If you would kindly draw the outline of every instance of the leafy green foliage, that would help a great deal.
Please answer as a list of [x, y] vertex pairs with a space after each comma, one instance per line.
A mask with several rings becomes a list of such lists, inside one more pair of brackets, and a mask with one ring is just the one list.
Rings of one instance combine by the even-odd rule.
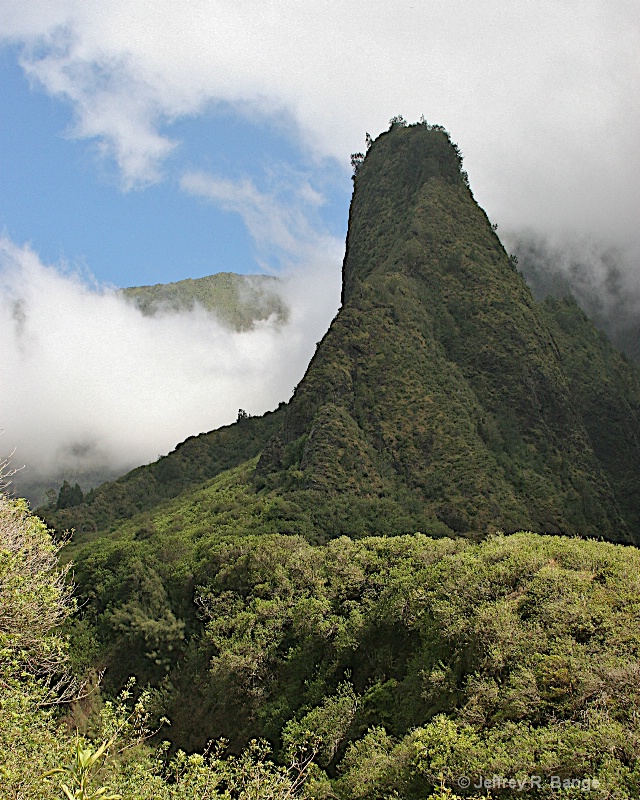
[[25, 502], [13, 501], [0, 494], [0, 719], [0, 752], [0, 793], [8, 800], [61, 800], [114, 800], [121, 797], [155, 800], [191, 800], [195, 797], [222, 800], [258, 798], [281, 800], [303, 795], [305, 785], [314, 773], [313, 755], [302, 760], [293, 759], [288, 766], [278, 766], [268, 759], [269, 747], [265, 742], [253, 742], [236, 757], [226, 757], [224, 743], [209, 747], [204, 754], [185, 755], [181, 750], [169, 759], [166, 745], [153, 749], [145, 744], [150, 735], [149, 690], [142, 691], [131, 708], [132, 690], [131, 680], [116, 701], [105, 701], [97, 718], [92, 720], [92, 736], [71, 733], [57, 711], [65, 706], [65, 697], [59, 693], [68, 683], [54, 680], [64, 672], [67, 647], [60, 627], [74, 608], [63, 580], [65, 571], [56, 568], [57, 546], [40, 520], [29, 514]]
[[[637, 549], [590, 541], [525, 533], [492, 537], [480, 543], [421, 535], [351, 539], [342, 536], [317, 546], [298, 536], [263, 533], [251, 535], [251, 515], [238, 522], [239, 508], [229, 513], [227, 533], [203, 532], [194, 521], [170, 548], [175, 551], [182, 542], [181, 563], [163, 564], [168, 543], [160, 536], [143, 540], [144, 557], [129, 538], [117, 540], [100, 557], [123, 571], [110, 584], [121, 591], [136, 569], [152, 569], [165, 588], [174, 615], [185, 614], [185, 646], [168, 657], [169, 669], [159, 696], [174, 724], [169, 732], [175, 742], [203, 748], [206, 738], [227, 737], [238, 751], [253, 738], [268, 737], [282, 761], [309, 757], [324, 770], [337, 797], [423, 797], [432, 792], [458, 792], [457, 776], [529, 775], [597, 778], [606, 791], [616, 786], [633, 795], [637, 780], [637, 660], [640, 646], [639, 557]], [[116, 630], [104, 628], [117, 669], [137, 668], [130, 643], [118, 642]], [[100, 590], [85, 611], [91, 615], [106, 601], [103, 620], [128, 601]], [[190, 599], [174, 595], [177, 575], [189, 564]], [[247, 492], [239, 470], [228, 477], [227, 491]], [[211, 499], [222, 489], [222, 476], [211, 485]], [[153, 677], [152, 669], [142, 666], [141, 679]], [[263, 517], [266, 507], [244, 509]]]
[[59, 774], [68, 775], [67, 779], [72, 784], [71, 789], [67, 783], [63, 783], [61, 787], [65, 796], [69, 800], [113, 800], [121, 800], [121, 795], [109, 794], [107, 787], [102, 787], [92, 790], [90, 786], [94, 772], [99, 768], [101, 759], [105, 756], [108, 746], [113, 742], [104, 742], [95, 750], [89, 747], [84, 748], [78, 739], [73, 762], [67, 767], [57, 767], [46, 773], [44, 777], [51, 777]]
[[65, 644], [57, 629], [71, 609], [70, 590], [65, 583], [66, 570], [56, 570], [59, 546], [52, 541], [45, 526], [38, 518], [31, 515], [25, 501], [12, 501], [0, 493], [0, 654], [2, 658], [0, 676], [4, 682], [25, 670], [30, 674], [47, 679], [55, 675], [65, 660]]
[[[395, 789], [403, 797], [423, 797], [426, 787], [436, 788], [441, 775], [452, 789], [458, 776], [529, 775], [598, 778], [603, 788], [616, 785], [633, 796], [636, 783], [636, 728], [638, 629], [638, 552], [600, 543], [522, 534], [493, 538], [479, 545], [417, 537], [362, 541], [335, 540], [320, 548], [261, 540], [218, 579], [221, 603], [208, 599], [209, 631], [215, 642], [214, 672], [236, 673], [236, 685], [263, 706], [262, 717], [271, 721], [287, 707], [300, 721], [284, 729], [307, 732], [313, 709], [321, 710], [342, 676], [348, 673], [357, 696], [357, 714], [349, 720], [351, 744], [339, 764], [338, 797], [383, 797]], [[306, 705], [294, 711], [301, 698]]]
[[0, 751], [2, 755], [0, 767], [0, 784], [2, 795], [10, 798], [37, 796], [35, 790], [39, 772], [44, 772], [61, 751], [52, 710], [48, 706], [58, 695], [57, 688], [65, 685], [64, 674], [66, 643], [58, 628], [72, 609], [69, 590], [64, 584], [64, 570], [56, 570], [58, 546], [53, 542], [41, 521], [29, 514], [26, 502], [11, 500], [0, 493]]

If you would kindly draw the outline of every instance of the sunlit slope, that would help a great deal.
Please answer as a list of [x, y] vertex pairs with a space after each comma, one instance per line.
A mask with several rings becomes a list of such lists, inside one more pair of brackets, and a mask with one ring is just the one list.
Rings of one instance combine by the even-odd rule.
[[151, 315], [160, 312], [179, 312], [191, 310], [196, 304], [215, 314], [221, 323], [238, 331], [250, 329], [256, 322], [274, 317], [278, 322], [286, 322], [289, 312], [286, 302], [282, 296], [277, 278], [259, 275], [249, 276], [223, 272], [197, 279], [188, 279], [173, 283], [127, 288], [121, 290], [122, 294], [133, 302], [146, 314]]
[[279, 427], [282, 412], [282, 408], [258, 417], [246, 417], [231, 425], [187, 439], [166, 456], [151, 464], [134, 470], [122, 477], [88, 492], [81, 503], [62, 509], [40, 509], [39, 513], [51, 525], [60, 531], [72, 529], [78, 534], [103, 531], [110, 532], [120, 523], [141, 512], [153, 510], [158, 504], [191, 490], [224, 471], [257, 456]]

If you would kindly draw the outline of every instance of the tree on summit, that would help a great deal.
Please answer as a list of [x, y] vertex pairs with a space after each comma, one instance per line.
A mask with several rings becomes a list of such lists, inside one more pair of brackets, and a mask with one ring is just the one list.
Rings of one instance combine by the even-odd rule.
[[356, 176], [359, 168], [363, 162], [365, 157], [362, 152], [351, 153], [351, 164], [353, 171], [353, 177]]
[[391, 118], [389, 122], [389, 131], [395, 127], [407, 127], [407, 122], [402, 115], [398, 115]]

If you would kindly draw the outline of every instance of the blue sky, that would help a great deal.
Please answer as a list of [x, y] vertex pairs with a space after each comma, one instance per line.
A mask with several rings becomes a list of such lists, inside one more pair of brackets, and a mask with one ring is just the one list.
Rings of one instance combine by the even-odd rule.
[[[640, 160], [635, 157], [640, 136], [640, 22], [636, 0], [420, 0], [241, 0], [100, 0], [2, 0], [0, 7], [0, 322], [4, 336], [0, 356], [0, 452], [10, 452], [33, 473], [58, 476], [61, 466], [108, 466], [120, 470], [154, 459], [188, 436], [232, 422], [239, 406], [256, 415], [288, 399], [338, 308], [350, 192], [350, 153], [364, 149], [366, 132], [376, 137], [396, 114], [444, 125], [461, 148], [474, 194], [509, 249], [522, 236], [544, 243], [551, 269], [568, 270], [576, 260], [588, 266], [582, 275], [616, 312], [616, 295], [607, 293], [606, 254], [616, 250], [619, 290], [640, 307]], [[224, 330], [210, 314], [144, 318], [106, 288], [167, 282], [226, 271], [279, 274], [292, 319], [283, 329], [268, 321], [241, 335]], [[90, 454], [80, 465], [73, 453]]]
[[363, 148], [365, 131], [377, 136], [395, 114], [445, 125], [462, 149], [476, 198], [505, 232], [529, 228], [557, 239], [592, 237], [626, 241], [635, 237], [639, 167], [627, 155], [637, 147], [640, 34], [636, 0], [539, 0], [480, 0], [474, 3], [359, 0], [346, 4], [331, 0], [247, 0], [233, 5], [221, 0], [158, 0], [154, 2], [63, 0], [4, 0], [0, 9], [0, 230], [16, 244], [30, 242], [46, 263], [82, 264], [100, 280], [121, 285], [196, 277], [218, 270], [277, 269], [294, 255], [246, 230], [246, 205], [211, 195], [207, 204], [185, 192], [184, 176], [198, 173], [252, 188], [288, 214], [294, 208], [309, 224], [292, 235], [344, 238], [350, 190], [349, 154]]
[[[225, 271], [252, 273], [263, 271], [263, 253], [249, 233], [239, 214], [221, 209], [180, 189], [181, 174], [201, 170], [234, 180], [247, 176], [266, 191], [273, 182], [273, 174], [295, 172], [305, 176], [323, 193], [324, 203], [313, 222], [333, 235], [344, 239], [351, 188], [348, 165], [327, 157], [313, 175], [295, 137], [268, 117], [251, 123], [227, 106], [174, 122], [168, 129], [177, 145], [164, 164], [162, 180], [149, 186], [123, 190], [115, 164], [102, 158], [93, 142], [74, 140], [69, 134], [73, 118], [70, 104], [51, 98], [41, 87], [30, 82], [19, 65], [19, 50], [15, 46], [0, 48], [0, 77], [2, 112], [0, 116], [0, 231], [17, 243], [29, 242], [46, 263], [67, 263], [72, 268], [88, 271], [100, 282], [126, 286], [175, 281]], [[277, 260], [267, 259], [267, 270], [281, 267]]]

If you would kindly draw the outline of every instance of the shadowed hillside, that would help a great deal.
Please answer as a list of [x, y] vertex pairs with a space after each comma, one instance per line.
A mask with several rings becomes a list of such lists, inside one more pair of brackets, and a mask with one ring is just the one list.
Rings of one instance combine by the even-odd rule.
[[[637, 371], [610, 346], [574, 303], [536, 303], [469, 189], [458, 149], [440, 127], [395, 124], [375, 141], [356, 171], [343, 273], [343, 304], [293, 396], [274, 423], [251, 422], [261, 433], [250, 448], [239, 433], [211, 434], [211, 448], [224, 438], [238, 444], [227, 445], [221, 468], [234, 466], [264, 450], [255, 471], [254, 490], [280, 499], [283, 528], [319, 542], [341, 535], [422, 533], [479, 537], [491, 531], [521, 529], [602, 537], [619, 542], [637, 541], [640, 501], [635, 478], [640, 467], [640, 384]], [[98, 531], [142, 508], [137, 487], [191, 460], [184, 450], [94, 493], [78, 508], [47, 515], [56, 526]], [[182, 478], [168, 494], [154, 490], [145, 495], [145, 511], [158, 499], [174, 496], [218, 472], [179, 467]]]

